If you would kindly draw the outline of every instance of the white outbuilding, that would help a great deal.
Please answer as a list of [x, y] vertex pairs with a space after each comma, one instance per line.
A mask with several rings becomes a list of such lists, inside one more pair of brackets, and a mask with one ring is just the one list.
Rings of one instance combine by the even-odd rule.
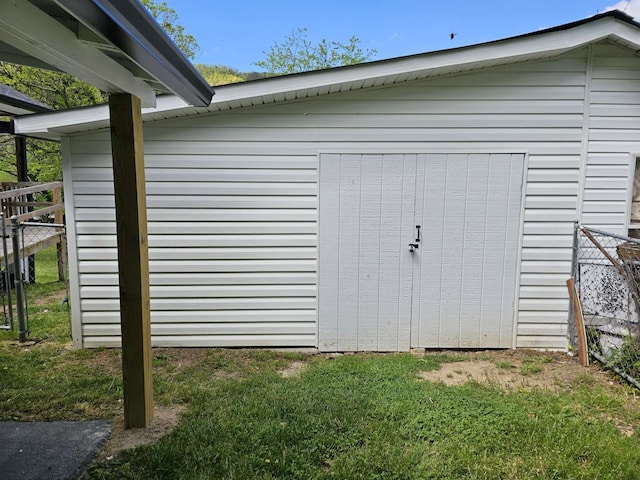
[[[159, 97], [156, 108], [143, 109], [150, 263], [152, 340], [156, 346], [220, 346], [316, 347], [323, 351], [404, 351], [414, 348], [567, 348], [568, 298], [565, 282], [571, 272], [574, 221], [623, 234], [636, 227], [631, 220], [632, 191], [640, 140], [640, 24], [616, 10], [562, 26], [489, 43], [333, 69], [219, 86], [210, 107], [193, 108], [174, 96]], [[62, 140], [74, 343], [78, 347], [117, 346], [120, 341], [116, 235], [107, 105], [16, 118], [15, 133]]]

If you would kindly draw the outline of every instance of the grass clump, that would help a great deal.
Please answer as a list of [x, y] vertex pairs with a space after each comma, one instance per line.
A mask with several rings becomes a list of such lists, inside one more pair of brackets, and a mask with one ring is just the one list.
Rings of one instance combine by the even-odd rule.
[[543, 370], [541, 366], [537, 364], [533, 363], [524, 363], [520, 368], [520, 372], [523, 376], [527, 376], [539, 373]]
[[513, 368], [513, 365], [510, 363], [512, 362], [504, 361], [498, 361], [497, 363], [496, 361], [496, 366], [500, 369], [509, 370]]

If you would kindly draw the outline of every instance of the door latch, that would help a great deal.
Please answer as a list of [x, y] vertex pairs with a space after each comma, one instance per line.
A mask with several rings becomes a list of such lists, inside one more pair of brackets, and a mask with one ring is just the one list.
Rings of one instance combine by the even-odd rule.
[[419, 249], [419, 242], [421, 241], [420, 234], [421, 225], [416, 225], [417, 235], [415, 239], [415, 243], [410, 243], [409, 246], [409, 250], [410, 252], [414, 252], [415, 250]]

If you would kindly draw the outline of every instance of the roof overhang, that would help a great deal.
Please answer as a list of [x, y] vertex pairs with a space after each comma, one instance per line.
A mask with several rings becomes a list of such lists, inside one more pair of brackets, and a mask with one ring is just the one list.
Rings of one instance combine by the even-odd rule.
[[68, 73], [96, 86], [103, 91], [115, 93], [122, 92], [130, 93], [140, 98], [145, 106], [155, 106], [155, 90], [175, 94], [191, 105], [205, 106], [209, 104], [213, 91], [206, 81], [170, 40], [143, 6], [136, 0], [0, 0], [0, 60]]
[[52, 111], [51, 108], [6, 85], [0, 83], [0, 115], [9, 115], [7, 116], [22, 115], [32, 113], [38, 113]]
[[[640, 26], [627, 15], [615, 11], [605, 13], [577, 22], [529, 34], [477, 45], [343, 67], [270, 78], [216, 87], [216, 95], [208, 108], [192, 108], [181, 99], [171, 96], [159, 97], [156, 108], [143, 110], [143, 119], [148, 121], [255, 106], [314, 97], [335, 93], [390, 85], [408, 81], [461, 73], [518, 62], [551, 58], [595, 42], [609, 40], [636, 51], [640, 50]], [[108, 126], [108, 110], [106, 105], [46, 114], [22, 117], [15, 120], [16, 131], [22, 134], [58, 139], [63, 135], [102, 128]]]

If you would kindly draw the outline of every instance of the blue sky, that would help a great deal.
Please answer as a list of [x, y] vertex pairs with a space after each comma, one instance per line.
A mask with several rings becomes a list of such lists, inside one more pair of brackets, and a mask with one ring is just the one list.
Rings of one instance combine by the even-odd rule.
[[[316, 42], [323, 38], [345, 42], [353, 35], [360, 39], [362, 48], [374, 48], [378, 52], [373, 59], [381, 59], [473, 44], [526, 33], [582, 19], [614, 7], [625, 10], [631, 15], [640, 17], [640, 0], [488, 0], [453, 0], [449, 1], [415, 0], [402, 1], [374, 0], [365, 1], [339, 0], [308, 1], [302, 0], [243, 0], [230, 1], [194, 0], [166, 0], [169, 6], [175, 10], [187, 32], [195, 36], [202, 51], [195, 59], [196, 63], [226, 65], [242, 71], [260, 70], [251, 63], [264, 58], [263, 52], [298, 27], [307, 27], [309, 39]], [[456, 33], [455, 39], [450, 39], [450, 33]]]

